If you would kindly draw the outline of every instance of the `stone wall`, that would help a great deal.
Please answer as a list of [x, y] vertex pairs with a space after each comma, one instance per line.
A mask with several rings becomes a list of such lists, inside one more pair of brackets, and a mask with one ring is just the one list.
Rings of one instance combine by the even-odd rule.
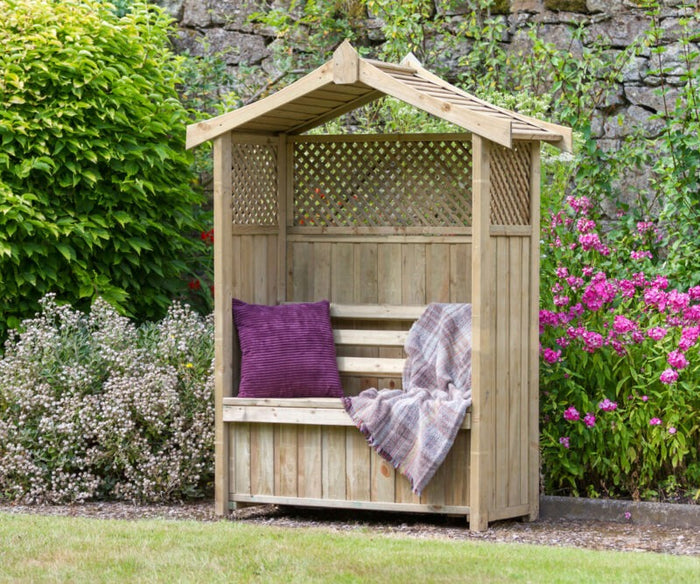
[[[575, 54], [581, 53], [581, 44], [572, 37], [572, 29], [580, 24], [585, 27], [584, 43], [602, 39], [612, 53], [618, 53], [648, 29], [651, 23], [650, 18], [635, 0], [499, 0], [493, 9], [508, 26], [503, 41], [512, 51], [520, 51], [528, 45], [526, 29], [531, 23], [538, 23], [546, 40]], [[248, 22], [248, 16], [268, 5], [283, 7], [290, 5], [290, 0], [154, 0], [168, 9], [179, 23], [180, 28], [176, 42], [179, 50], [187, 50], [196, 55], [225, 50], [227, 64], [231, 67], [247, 66], [259, 71], [261, 80], [278, 74], [270, 52], [276, 37], [274, 30], [255, 27]], [[613, 149], [631, 130], [636, 123], [642, 126], [651, 138], [660, 131], [659, 122], [651, 119], [653, 114], [662, 110], [663, 104], [657, 90], [661, 80], [651, 73], [650, 59], [656, 57], [648, 51], [637, 58], [635, 65], [623, 71], [623, 80], [606, 101], [594, 122], [594, 132], [603, 147]], [[688, 0], [663, 0], [660, 25], [663, 32], [662, 43], [668, 45], [662, 56], [662, 65], [669, 73], [667, 83], [679, 85], [682, 71], [679, 21], [689, 10], [681, 7]], [[457, 25], [470, 11], [470, 2], [447, 2], [436, 0], [434, 13]], [[363, 22], [368, 44], [380, 46], [383, 41], [380, 21], [370, 16]], [[445, 54], [445, 64], [454, 70], [459, 54]], [[630, 123], [617, 124], [617, 114], [623, 114]], [[445, 9], [448, 4], [457, 8]], [[463, 51], [469, 50], [465, 42]]]

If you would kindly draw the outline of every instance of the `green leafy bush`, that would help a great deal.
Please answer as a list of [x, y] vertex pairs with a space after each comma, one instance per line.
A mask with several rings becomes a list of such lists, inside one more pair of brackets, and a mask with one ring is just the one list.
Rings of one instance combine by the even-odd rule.
[[193, 212], [201, 197], [195, 190], [189, 155], [184, 152], [184, 131], [189, 118], [176, 93], [179, 61], [169, 47], [170, 20], [160, 8], [134, 2], [120, 19], [112, 5], [95, 0], [0, 0], [0, 191], [0, 334], [37, 310], [39, 299], [51, 291], [85, 309], [99, 295], [127, 314], [150, 319], [161, 317], [174, 296], [187, 289], [185, 276], [194, 270], [192, 258], [203, 253], [202, 231]]
[[41, 300], [42, 312], [22, 323], [22, 333], [12, 331], [0, 363], [0, 499], [30, 503], [60, 503], [100, 498], [158, 502], [210, 495], [213, 467], [213, 318], [202, 318], [186, 306], [174, 302], [162, 321], [136, 326], [99, 298], [88, 314], [58, 304], [52, 294]]

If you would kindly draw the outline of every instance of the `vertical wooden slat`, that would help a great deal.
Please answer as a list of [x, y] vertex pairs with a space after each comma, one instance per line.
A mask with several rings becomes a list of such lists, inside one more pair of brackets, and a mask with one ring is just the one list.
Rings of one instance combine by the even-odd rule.
[[403, 302], [407, 304], [426, 304], [426, 245], [410, 243], [402, 245], [402, 290]]
[[523, 440], [521, 433], [521, 410], [520, 406], [522, 397], [521, 374], [522, 367], [521, 354], [521, 347], [528, 339], [524, 339], [522, 323], [523, 315], [521, 308], [522, 296], [522, 271], [521, 238], [511, 236], [508, 240], [510, 271], [508, 295], [509, 309], [509, 338], [508, 357], [510, 366], [509, 395], [508, 399], [510, 403], [508, 425], [509, 455], [508, 495], [507, 500], [509, 506], [515, 506], [520, 504], [520, 490], [521, 484], [520, 477], [524, 470], [521, 466], [520, 445]]
[[273, 425], [269, 424], [252, 424], [250, 428], [251, 478], [251, 494], [274, 495], [274, 436]]
[[509, 359], [509, 302], [508, 293], [510, 289], [510, 264], [508, 256], [508, 242], [506, 237], [497, 237], [494, 242], [496, 250], [496, 266], [498, 286], [498, 292], [495, 291], [496, 323], [495, 335], [496, 347], [495, 361], [497, 365], [496, 369], [495, 390], [496, 399], [494, 416], [496, 433], [495, 456], [496, 469], [495, 476], [495, 504], [497, 509], [507, 508], [508, 480], [510, 468], [509, 462], [508, 421], [510, 417], [510, 383], [511, 375]]
[[291, 300], [296, 302], [309, 301], [311, 280], [314, 267], [312, 254], [313, 248], [311, 243], [301, 242], [294, 242], [292, 249], [292, 258], [291, 279], [288, 285], [288, 295], [291, 294]]
[[450, 451], [445, 461], [445, 471], [449, 481], [446, 485], [445, 502], [446, 505], [469, 505], [469, 448], [470, 432], [465, 430], [460, 430]]
[[[362, 243], [354, 245], [354, 264], [355, 274], [354, 283], [355, 287], [353, 296], [358, 304], [376, 304], [378, 300], [378, 260], [376, 243]], [[367, 358], [379, 356], [379, 349], [371, 347], [362, 347], [355, 350], [355, 356]], [[372, 387], [376, 388], [379, 384], [377, 377], [361, 377], [360, 382], [360, 389], [363, 390]]]
[[298, 493], [297, 485], [298, 483], [298, 458], [297, 437], [298, 427], [290, 425], [280, 425], [275, 427], [275, 495], [296, 497]]
[[395, 499], [395, 471], [391, 464], [372, 450], [370, 453], [370, 461], [371, 501], [382, 501], [393, 502]]
[[539, 342], [539, 256], [540, 224], [540, 146], [539, 142], [531, 142], [530, 182], [530, 213], [532, 230], [530, 254], [530, 287], [529, 291], [530, 311], [529, 333], [530, 347], [529, 362], [530, 366], [529, 389], [529, 401], [530, 405], [528, 418], [530, 446], [529, 473], [530, 477], [529, 486], [530, 519], [535, 520], [539, 513], [539, 356], [538, 352]]
[[[402, 258], [401, 244], [389, 243], [382, 243], [378, 248], [377, 256], [378, 302], [382, 304], [389, 304], [398, 305], [402, 304]], [[396, 378], [377, 378], [378, 389], [395, 389], [401, 387], [401, 380]], [[381, 348], [378, 355], [383, 358], [401, 358], [405, 356], [402, 348]], [[397, 474], [394, 470], [395, 484]], [[393, 491], [396, 492], [396, 486]]]
[[472, 338], [472, 387], [471, 430], [470, 529], [480, 531], [487, 528], [489, 495], [494, 486], [490, 460], [492, 452], [490, 434], [493, 424], [493, 380], [491, 376], [494, 363], [492, 332], [493, 298], [494, 292], [491, 286], [493, 271], [491, 262], [489, 225], [490, 203], [490, 142], [474, 134], [472, 140], [473, 199], [472, 253], [472, 301], [473, 307]]
[[450, 282], [451, 278], [450, 261], [450, 246], [446, 244], [431, 244], [427, 246], [426, 261], [426, 303], [435, 302], [450, 302]]
[[354, 251], [352, 243], [333, 243], [331, 253], [331, 293], [333, 302], [342, 303], [351, 303], [355, 302], [354, 294], [355, 286], [353, 279], [355, 274], [354, 267]]
[[236, 482], [235, 477], [236, 473], [235, 472], [235, 443], [235, 424], [225, 424], [224, 426], [226, 435], [225, 437], [228, 455], [228, 459], [223, 466], [227, 469], [227, 480], [226, 487], [228, 492], [226, 494], [226, 502], [230, 501], [230, 495], [235, 492], [235, 486]]
[[234, 329], [231, 307], [233, 292], [233, 281], [232, 208], [231, 204], [232, 188], [231, 172], [232, 164], [231, 133], [225, 133], [214, 139], [214, 227], [216, 236], [214, 242], [215, 328], [215, 503], [216, 513], [222, 515], [228, 512], [229, 490], [229, 439], [226, 426], [223, 422], [223, 398], [231, 396], [233, 389], [234, 347], [233, 343]]
[[402, 258], [401, 244], [391, 243], [383, 243], [379, 248], [377, 253], [378, 273], [378, 299], [379, 303], [400, 305], [402, 302]]
[[366, 501], [370, 501], [370, 450], [364, 437], [356, 428], [346, 428], [346, 491], [348, 500]]
[[314, 259], [313, 272], [313, 300], [329, 299], [331, 296], [331, 244], [327, 243], [315, 242], [313, 245], [313, 255]]
[[233, 425], [235, 450], [234, 454], [235, 476], [235, 480], [234, 491], [238, 494], [251, 494], [251, 455], [250, 432], [250, 424], [246, 423], [238, 423]]
[[346, 499], [346, 427], [324, 427], [322, 431], [322, 476], [321, 480], [322, 488], [322, 497], [329, 499], [342, 500]]
[[376, 243], [363, 243], [354, 246], [355, 252], [355, 270], [354, 297], [356, 302], [362, 304], [373, 304], [378, 302], [378, 247]]
[[530, 361], [531, 356], [530, 349], [531, 340], [529, 336], [530, 310], [530, 280], [531, 275], [530, 268], [530, 240], [526, 238], [521, 238], [522, 276], [522, 290], [528, 292], [521, 294], [521, 307], [520, 311], [521, 319], [521, 374], [520, 423], [520, 465], [521, 469], [520, 486], [520, 499], [519, 504], [528, 504], [528, 499], [530, 474], [529, 459], [529, 450], [530, 446], [529, 429], [533, 421], [529, 419]]
[[279, 235], [271, 235], [267, 237], [267, 254], [266, 261], [267, 275], [266, 304], [274, 305], [279, 302], [279, 276], [278, 255], [279, 249], [278, 245]]
[[442, 464], [437, 470], [420, 496], [420, 503], [441, 506], [445, 504], [446, 500], [446, 492], [448, 488], [448, 482], [452, 477], [448, 475], [448, 469], [448, 465]]
[[321, 426], [308, 426], [300, 426], [298, 433], [298, 496], [312, 498], [322, 498], [322, 441]]
[[276, 244], [276, 273], [275, 290], [277, 304], [286, 300], [287, 265], [286, 261], [287, 253], [287, 226], [288, 204], [287, 192], [289, 185], [287, 179], [287, 175], [290, 167], [288, 158], [287, 139], [286, 134], [280, 134], [277, 149], [277, 195], [278, 215], [277, 219], [278, 233]]
[[449, 302], [471, 302], [471, 244], [454, 244], [450, 246], [450, 295]]
[[253, 302], [260, 304], [268, 304], [268, 245], [269, 236], [265, 235], [256, 235], [251, 238], [253, 262], [251, 267], [254, 275], [253, 282]]
[[241, 278], [240, 283], [241, 295], [241, 299], [247, 302], [255, 302], [255, 286], [254, 259], [254, 247], [253, 240], [254, 236], [250, 235], [239, 235], [240, 243], [240, 255], [238, 259], [240, 266], [240, 272]]

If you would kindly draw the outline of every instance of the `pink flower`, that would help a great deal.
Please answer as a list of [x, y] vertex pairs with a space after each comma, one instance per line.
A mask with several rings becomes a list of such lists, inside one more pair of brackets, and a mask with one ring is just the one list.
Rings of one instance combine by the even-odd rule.
[[642, 259], [647, 258], [651, 259], [653, 257], [651, 252], [645, 250], [641, 250], [637, 251], [633, 250], [632, 252], [631, 250], [630, 257], [633, 259]]
[[599, 402], [598, 406], [600, 410], [607, 411], [614, 411], [616, 410], [618, 405], [617, 403], [612, 401], [607, 398], [606, 397], [603, 401]]
[[583, 420], [586, 426], [590, 428], [595, 426], [596, 420], [595, 416], [591, 413], [590, 412], [585, 415], [584, 420]]
[[554, 312], [546, 310], [540, 310], [539, 314], [540, 326], [558, 326], [559, 322], [558, 314]]
[[558, 307], [562, 307], [568, 305], [570, 301], [569, 297], [565, 295], [558, 295], [554, 296], [553, 301], [554, 305]]
[[615, 315], [614, 320], [613, 328], [618, 334], [622, 334], [633, 331], [637, 329], [637, 324], [633, 321], [624, 316], [620, 315]]
[[640, 235], [642, 235], [645, 233], [654, 229], [654, 224], [651, 222], [638, 222], [637, 225], [637, 230]]
[[590, 277], [593, 273], [593, 268], [589, 266], [587, 266], [582, 269], [582, 275], [585, 277]]
[[668, 428], [668, 433], [672, 435], [676, 434], [677, 430], [675, 427], [672, 426]]
[[658, 288], [654, 287], [649, 289], [644, 292], [644, 300], [646, 304], [650, 306], [654, 306], [660, 311], [664, 311], [666, 306], [667, 298], [667, 294], [662, 290]]
[[[671, 384], [675, 383], [678, 378], [678, 372], [671, 368], [668, 368], [662, 372], [659, 379], [663, 383], [667, 385], [671, 385]], [[644, 400], [645, 395], [642, 399]]]
[[543, 358], [545, 362], [549, 364], [553, 364], [561, 360], [561, 351], [556, 351], [550, 348], [545, 348], [542, 353]]
[[566, 200], [567, 203], [575, 212], [584, 214], [587, 213], [590, 209], [592, 205], [591, 200], [584, 196], [577, 198], [572, 196], [568, 196]]
[[604, 339], [600, 334], [593, 331], [587, 331], [583, 333], [582, 338], [586, 346], [585, 349], [591, 352], [596, 349], [602, 347]]
[[653, 286], [665, 290], [668, 286], [669, 284], [667, 278], [663, 276], [660, 275], [656, 277], [652, 283]]
[[649, 425], [656, 426], [660, 425], [662, 424], [662, 420], [657, 417], [654, 417], [649, 420]]
[[678, 292], [677, 290], [673, 290], [667, 295], [668, 305], [670, 310], [676, 313], [681, 312], [689, 305], [690, 298], [688, 294]]
[[556, 273], [557, 277], [562, 278], [567, 278], [569, 274], [567, 268], [565, 267], [561, 267], [561, 266], [556, 268]]
[[578, 421], [580, 417], [579, 413], [574, 406], [570, 406], [564, 413], [563, 415], [566, 420], [571, 421]]
[[696, 300], [700, 299], [700, 285], [692, 287], [688, 290], [688, 293], [691, 299]]
[[659, 327], [653, 327], [647, 330], [647, 335], [654, 340], [658, 341], [664, 338], [667, 333], [666, 329]]
[[647, 402], [649, 398], [648, 397], [647, 395], [643, 395], [642, 397], [641, 395], [641, 398], [643, 402]]
[[683, 319], [689, 322], [700, 322], [700, 305], [694, 305], [686, 308], [683, 313]]
[[628, 280], [624, 279], [618, 282], [621, 291], [623, 296], [629, 298], [633, 297], [636, 291], [636, 287], [633, 281]]
[[582, 217], [578, 219], [576, 227], [579, 233], [588, 233], [592, 231], [596, 227], [596, 223], [592, 220], [588, 219]]
[[585, 233], [579, 236], [578, 241], [581, 245], [584, 251], [588, 251], [592, 249], [598, 249], [601, 245], [599, 237], [597, 233]]
[[624, 513], [624, 517], [626, 520], [630, 520], [632, 516], [631, 512], [627, 511]]
[[559, 443], [568, 449], [570, 446], [570, 438], [567, 436], [563, 436], [559, 438]]
[[667, 359], [668, 363], [673, 367], [681, 370], [687, 367], [689, 363], [684, 354], [677, 350], [673, 350], [668, 354]]
[[567, 284], [574, 290], [575, 290], [583, 286], [584, 282], [582, 278], [574, 276], [570, 276], [566, 278], [566, 280]]

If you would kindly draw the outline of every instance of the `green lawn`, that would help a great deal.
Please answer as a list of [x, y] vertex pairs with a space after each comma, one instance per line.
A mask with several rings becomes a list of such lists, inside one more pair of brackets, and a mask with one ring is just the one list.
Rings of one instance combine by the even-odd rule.
[[427, 582], [500, 583], [504, 582], [581, 583], [593, 582], [616, 583], [641, 582], [696, 583], [700, 581], [700, 558], [644, 553], [605, 552], [512, 544], [409, 539], [365, 533], [333, 533], [317, 529], [286, 529], [229, 522], [204, 523], [200, 522], [154, 520], [130, 522], [126, 521], [5, 514], [0, 513], [0, 582], [224, 582], [228, 584], [248, 582], [368, 582], [409, 584]]

